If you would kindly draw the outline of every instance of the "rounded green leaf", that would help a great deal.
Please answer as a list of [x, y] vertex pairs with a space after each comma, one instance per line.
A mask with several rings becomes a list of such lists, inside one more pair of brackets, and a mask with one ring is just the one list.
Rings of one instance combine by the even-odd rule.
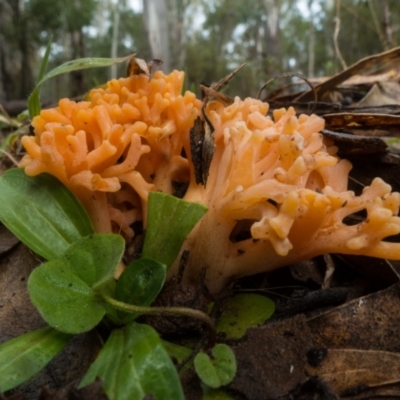
[[275, 305], [273, 301], [264, 296], [256, 294], [239, 294], [225, 302], [221, 315], [216, 322], [216, 328], [218, 333], [224, 333], [228, 339], [237, 339], [242, 337], [246, 332], [248, 328], [257, 326], [262, 324], [271, 317], [275, 310]]
[[46, 263], [35, 269], [31, 274], [28, 281], [28, 288], [32, 303], [36, 306], [43, 318], [53, 327], [63, 332], [72, 333], [81, 333], [89, 330], [98, 324], [105, 314], [105, 306], [99, 292], [106, 287], [108, 287], [124, 251], [124, 240], [119, 235], [109, 234], [97, 234], [81, 239], [70, 246], [61, 258]]
[[0, 178], [0, 221], [24, 243], [35, 252], [49, 261], [60, 257], [71, 244], [81, 238], [94, 233], [94, 229], [88, 215], [78, 200], [60, 181], [48, 174], [43, 174], [33, 177], [28, 177], [23, 169], [15, 168], [7, 171]]
[[84, 332], [89, 330], [96, 326], [101, 320], [105, 313], [105, 308], [93, 289], [73, 272], [69, 268], [67, 263], [64, 260], [60, 259], [48, 262], [35, 269], [31, 274], [28, 280], [28, 289], [31, 300], [43, 318], [49, 325], [62, 332], [75, 334]]
[[212, 350], [212, 359], [205, 353], [201, 352], [196, 355], [194, 362], [195, 371], [203, 382], [208, 386], [215, 389], [228, 384], [232, 381], [236, 373], [237, 366], [234, 354], [230, 347], [224, 344], [217, 344]]
[[233, 379], [236, 373], [237, 366], [235, 356], [233, 352], [230, 347], [224, 344], [217, 344], [212, 350], [212, 354], [214, 359], [213, 362], [215, 367], [222, 386], [229, 384]]
[[211, 359], [207, 354], [201, 352], [196, 355], [194, 360], [194, 364], [196, 372], [200, 379], [208, 386], [212, 388], [217, 388], [221, 386], [220, 380]]
[[[166, 276], [166, 266], [154, 260], [141, 258], [129, 264], [121, 275], [117, 282], [115, 293], [115, 296], [117, 300], [130, 304], [141, 306], [146, 306], [150, 305], [160, 292], [164, 284]], [[126, 313], [120, 312], [122, 322], [126, 323], [136, 318], [139, 314]]]

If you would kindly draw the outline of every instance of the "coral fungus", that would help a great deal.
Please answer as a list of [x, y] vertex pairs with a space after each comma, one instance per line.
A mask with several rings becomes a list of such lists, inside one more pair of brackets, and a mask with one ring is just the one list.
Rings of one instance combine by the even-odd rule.
[[[249, 98], [242, 100], [237, 98], [229, 106], [217, 100], [206, 103], [204, 113], [213, 128], [214, 153], [211, 161], [206, 185], [197, 184], [190, 146], [190, 130], [200, 113], [200, 103], [190, 91], [181, 96], [183, 74], [176, 71], [167, 76], [158, 71], [151, 80], [143, 74], [108, 82], [106, 89], [95, 89], [90, 92], [90, 101], [76, 103], [69, 100], [61, 100], [58, 108], [44, 111], [32, 121], [36, 137], [23, 137], [23, 143], [28, 153], [21, 162], [28, 176], [48, 172], [56, 176], [76, 193], [89, 212], [98, 231], [122, 230], [128, 237], [133, 235], [131, 223], [145, 219], [147, 194], [151, 189], [173, 194], [174, 181], [188, 186], [183, 199], [204, 203], [209, 210], [187, 239], [183, 249], [190, 250], [189, 262], [184, 275], [184, 280], [197, 281], [201, 268], [207, 268], [206, 282], [211, 292], [217, 292], [232, 279], [269, 270], [325, 253], [362, 254], [381, 258], [400, 259], [400, 244], [382, 241], [386, 237], [400, 233], [400, 219], [397, 215], [400, 203], [400, 193], [391, 193], [391, 187], [378, 178], [358, 196], [346, 189], [351, 163], [336, 156], [337, 148], [319, 132], [323, 129], [324, 120], [314, 115], [300, 115], [297, 119], [294, 108], [275, 110], [272, 118], [268, 115], [268, 104]], [[355, 225], [346, 225], [344, 218], [362, 210], [366, 211], [367, 219]], [[177, 273], [177, 261], [169, 273]]]
[[89, 213], [98, 232], [123, 231], [128, 238], [134, 234], [131, 227], [132, 223], [144, 219], [148, 192], [155, 189], [167, 192], [172, 192], [171, 182], [185, 179], [180, 175], [189, 161], [181, 156], [182, 147], [189, 146], [188, 137], [189, 131], [198, 113], [200, 102], [191, 91], [181, 95], [184, 73], [175, 71], [166, 76], [159, 70], [151, 80], [144, 74], [109, 81], [105, 88], [95, 88], [89, 94], [89, 101], [76, 102], [68, 99], [61, 100], [58, 107], [42, 111], [32, 122], [35, 133], [35, 137], [25, 136], [21, 141], [28, 153], [20, 164], [29, 176], [47, 172], [57, 177], [77, 195]]
[[[200, 201], [209, 207], [209, 211], [195, 228], [188, 238], [185, 247], [191, 251], [185, 278], [189, 280], [198, 280], [201, 268], [207, 268], [206, 281], [210, 291], [219, 291], [229, 280], [273, 269], [326, 253], [361, 254], [390, 259], [400, 259], [400, 244], [386, 243], [382, 239], [400, 232], [400, 219], [397, 215], [400, 203], [400, 193], [391, 193], [391, 187], [378, 178], [358, 196], [347, 190], [348, 174], [352, 165], [346, 160], [341, 160], [336, 156], [337, 148], [320, 133], [324, 126], [324, 120], [314, 115], [301, 115], [297, 119], [293, 108], [273, 111], [273, 119], [267, 116], [268, 105], [257, 100], [248, 98], [243, 101], [236, 97], [234, 104], [225, 107], [217, 101], [208, 104], [206, 112], [214, 127], [215, 152], [210, 168], [206, 187], [195, 184], [193, 176], [185, 200]], [[344, 218], [361, 210], [367, 210], [367, 219], [350, 227], [343, 222]]]

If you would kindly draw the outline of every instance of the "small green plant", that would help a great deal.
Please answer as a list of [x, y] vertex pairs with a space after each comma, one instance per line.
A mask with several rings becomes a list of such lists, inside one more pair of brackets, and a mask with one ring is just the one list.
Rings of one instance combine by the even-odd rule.
[[[28, 289], [31, 300], [49, 326], [15, 338], [0, 345], [0, 393], [16, 387], [36, 374], [63, 349], [73, 335], [88, 331], [107, 318], [120, 327], [113, 330], [98, 357], [81, 383], [81, 387], [90, 383], [97, 377], [101, 378], [105, 391], [110, 399], [140, 399], [150, 392], [157, 399], [184, 399], [177, 372], [157, 333], [152, 327], [134, 322], [140, 314], [181, 314], [201, 319], [214, 329], [211, 319], [200, 311], [182, 308], [159, 309], [149, 306], [162, 289], [168, 268], [177, 256], [187, 235], [207, 210], [200, 204], [191, 203], [160, 193], [150, 193], [148, 205], [148, 223], [142, 258], [129, 264], [116, 282], [114, 275], [123, 255], [125, 244], [121, 236], [112, 234], [95, 234], [90, 218], [77, 199], [64, 185], [51, 175], [44, 174], [34, 177], [27, 177], [22, 169], [11, 169], [0, 177], [0, 221], [24, 243], [47, 261], [33, 271], [28, 281]], [[108, 66], [128, 60], [132, 55], [116, 59], [98, 58], [81, 59], [68, 62], [45, 74], [51, 47], [49, 40], [41, 66], [37, 84], [28, 101], [28, 111], [31, 119], [40, 113], [40, 87], [47, 80], [60, 74], [82, 69]], [[143, 359], [151, 359], [153, 363], [143, 363]]]
[[239, 339], [246, 333], [247, 329], [261, 325], [271, 317], [275, 310], [275, 305], [272, 300], [264, 296], [258, 294], [248, 293], [247, 294], [241, 293], [225, 301], [223, 310], [216, 322], [216, 329], [218, 334], [224, 334], [226, 339]]
[[[81, 386], [91, 383], [97, 375], [102, 379], [106, 393], [112, 399], [140, 399], [150, 392], [158, 399], [183, 399], [178, 374], [159, 337], [152, 327], [132, 321], [142, 313], [163, 314], [181, 314], [200, 318], [211, 324], [208, 316], [196, 310], [178, 308], [161, 309], [149, 307], [162, 288], [168, 267], [177, 256], [185, 237], [207, 210], [201, 204], [191, 203], [160, 193], [150, 193], [147, 231], [142, 258], [128, 265], [118, 280], [114, 280], [114, 274], [121, 260], [125, 245], [121, 236], [113, 234], [95, 234], [88, 215], [72, 193], [54, 177], [44, 174], [34, 177], [27, 177], [22, 169], [11, 169], [0, 177], [0, 220], [29, 247], [48, 260], [33, 271], [28, 281], [28, 288], [31, 300], [50, 327], [23, 335], [0, 345], [0, 392], [4, 392], [24, 382], [45, 366], [67, 343], [73, 335], [91, 330], [106, 317], [123, 327], [114, 329], [99, 356], [82, 381]], [[147, 357], [153, 360], [151, 365], [141, 362]], [[158, 377], [154, 386], [153, 375]]]
[[210, 358], [205, 352], [199, 352], [194, 359], [194, 365], [196, 372], [204, 384], [214, 389], [217, 389], [230, 383], [233, 379], [236, 373], [237, 366], [234, 354], [230, 347], [224, 344], [218, 344], [211, 350], [212, 358]]

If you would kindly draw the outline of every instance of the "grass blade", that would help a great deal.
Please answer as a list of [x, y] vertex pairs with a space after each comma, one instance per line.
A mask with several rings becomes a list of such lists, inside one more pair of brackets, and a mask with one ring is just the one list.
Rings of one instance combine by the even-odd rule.
[[127, 56], [119, 58], [85, 58], [69, 61], [55, 68], [41, 78], [37, 84], [34, 90], [29, 97], [28, 104], [29, 112], [31, 119], [40, 113], [40, 101], [39, 103], [40, 91], [41, 85], [48, 80], [56, 76], [74, 71], [92, 68], [105, 67], [111, 66], [111, 65], [124, 62], [129, 59], [133, 57], [133, 54]]

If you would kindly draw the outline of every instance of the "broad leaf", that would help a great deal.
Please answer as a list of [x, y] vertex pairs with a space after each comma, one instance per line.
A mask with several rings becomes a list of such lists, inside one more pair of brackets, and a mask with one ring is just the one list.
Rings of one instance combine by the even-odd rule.
[[124, 242], [121, 236], [110, 234], [98, 234], [80, 240], [73, 244], [60, 259], [48, 262], [35, 269], [31, 274], [28, 281], [28, 288], [31, 300], [47, 323], [60, 331], [70, 333], [80, 333], [90, 330], [100, 322], [106, 311], [104, 303], [100, 294], [101, 290], [113, 278], [113, 274], [117, 267], [124, 250]]
[[[116, 299], [125, 303], [141, 306], [149, 306], [157, 296], [161, 290], [164, 284], [166, 276], [166, 266], [156, 261], [149, 259], [141, 258], [128, 265], [119, 278], [116, 285], [115, 294]], [[126, 313], [120, 312], [122, 323], [126, 323], [136, 318], [139, 314]]]
[[202, 381], [208, 386], [215, 389], [228, 384], [232, 381], [236, 373], [237, 366], [235, 356], [230, 347], [224, 344], [217, 344], [212, 350], [212, 359], [206, 354], [202, 352], [198, 353], [194, 360], [194, 364], [196, 372]]
[[248, 328], [257, 326], [262, 324], [271, 317], [275, 310], [275, 305], [273, 301], [264, 296], [256, 294], [239, 294], [225, 302], [222, 313], [216, 322], [216, 328], [218, 333], [224, 333], [228, 339], [237, 339], [243, 336], [246, 332]]
[[37, 84], [34, 90], [30, 96], [28, 101], [28, 105], [29, 113], [31, 118], [39, 114], [40, 110], [40, 104], [37, 103], [39, 96], [41, 85], [48, 80], [56, 76], [78, 70], [101, 67], [107, 67], [115, 64], [124, 62], [129, 59], [134, 55], [132, 54], [125, 57], [117, 58], [88, 58], [78, 59], [71, 61], [65, 63], [59, 66], [52, 70], [43, 77]]
[[63, 332], [72, 333], [81, 333], [89, 330], [96, 326], [101, 320], [106, 312], [102, 301], [99, 300], [94, 290], [68, 269], [68, 264], [63, 260], [54, 260], [44, 264], [33, 271], [29, 278], [28, 283], [30, 297], [32, 302], [38, 310], [45, 321], [51, 326]]
[[33, 331], [3, 343], [0, 346], [0, 394], [15, 387], [24, 382], [36, 374], [62, 350], [72, 336], [58, 331], [52, 328], [48, 327], [40, 330]]
[[143, 400], [148, 394], [153, 399], [160, 400], [169, 399], [180, 400], [184, 399], [177, 372], [162, 343], [156, 331], [150, 326], [133, 322], [121, 329], [114, 330], [111, 334], [96, 360], [92, 365], [82, 381], [80, 387], [90, 385], [98, 376], [103, 384], [104, 389], [110, 400]]
[[146, 231], [146, 236], [143, 250], [142, 257], [152, 259], [164, 264], [168, 267], [172, 264], [178, 255], [183, 243], [190, 232], [206, 212], [207, 208], [199, 203], [191, 203], [175, 197], [158, 192], [150, 192], [148, 204], [148, 219]]
[[94, 289], [102, 284], [112, 277], [122, 257], [125, 247], [124, 239], [120, 235], [114, 234], [94, 234], [80, 240], [71, 245], [65, 252], [61, 259], [66, 262], [69, 269], [78, 277], [89, 286]]
[[48, 174], [42, 174], [35, 177], [28, 177], [23, 169], [15, 168], [7, 171], [0, 178], [0, 221], [24, 243], [35, 252], [49, 261], [60, 257], [71, 244], [77, 240], [94, 232], [89, 216], [76, 198], [60, 181]]

